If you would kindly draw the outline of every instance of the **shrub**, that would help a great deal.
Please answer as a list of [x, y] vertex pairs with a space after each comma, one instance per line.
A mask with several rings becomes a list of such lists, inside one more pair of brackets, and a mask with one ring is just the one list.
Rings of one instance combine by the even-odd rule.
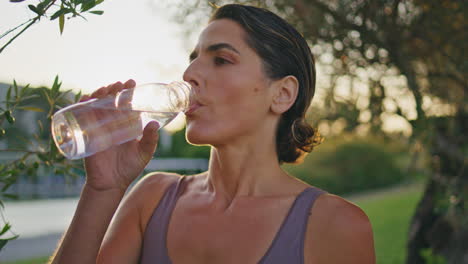
[[341, 194], [356, 192], [388, 186], [401, 182], [409, 178], [403, 171], [402, 165], [397, 161], [402, 159], [402, 155], [407, 158], [407, 154], [394, 146], [375, 140], [354, 139], [345, 141], [330, 139], [326, 141], [305, 159], [303, 164], [295, 166], [290, 165], [284, 166], [285, 169], [300, 179], [310, 184], [326, 190], [332, 193]]

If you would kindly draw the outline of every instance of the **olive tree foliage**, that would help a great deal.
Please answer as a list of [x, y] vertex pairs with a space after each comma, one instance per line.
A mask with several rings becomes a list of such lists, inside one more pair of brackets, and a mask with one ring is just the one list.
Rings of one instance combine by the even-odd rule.
[[467, 90], [468, 60], [465, 47], [468, 42], [468, 26], [465, 18], [468, 6], [468, 1], [448, 0], [278, 0], [253, 1], [197, 1], [183, 2], [173, 8], [174, 16], [190, 30], [194, 25], [205, 24], [213, 9], [224, 4], [235, 2], [265, 7], [277, 13], [294, 25], [309, 42], [318, 66], [318, 93], [309, 115], [320, 124], [319, 129], [323, 134], [347, 132], [388, 134], [397, 120], [405, 128], [404, 133], [417, 156], [422, 150], [430, 155], [428, 166], [430, 173], [424, 194], [415, 212], [408, 236], [408, 248], [407, 263], [415, 264], [423, 263], [432, 257], [441, 257], [448, 263], [468, 263], [468, 174], [466, 170], [468, 143], [465, 133], [468, 129], [468, 104], [465, 94]]
[[[21, 88], [15, 80], [5, 93], [5, 99], [0, 102], [0, 141], [4, 147], [0, 147], [0, 156], [9, 158], [0, 163], [0, 250], [11, 240], [19, 236], [10, 232], [12, 224], [8, 222], [8, 215], [4, 205], [4, 199], [16, 199], [15, 195], [9, 193], [9, 188], [21, 177], [37, 177], [39, 172], [69, 176], [76, 176], [76, 170], [81, 168], [80, 163], [67, 160], [61, 155], [53, 142], [50, 131], [50, 121], [54, 112], [65, 106], [75, 102], [79, 99], [80, 94], [74, 95], [69, 91], [60, 91], [61, 83], [57, 75], [51, 87], [31, 88], [27, 85]], [[85, 18], [86, 13], [101, 15], [103, 11], [93, 9], [104, 0], [41, 0], [37, 1], [9, 0], [12, 5], [26, 5], [33, 14], [32, 18], [0, 35], [0, 54], [29, 28], [43, 19], [57, 20], [60, 33], [64, 32], [65, 20], [77, 17]], [[34, 131], [31, 135], [28, 131], [22, 131], [16, 119], [17, 115], [21, 117], [24, 112], [33, 112], [38, 113]], [[21, 142], [20, 147], [11, 147], [11, 142]]]
[[22, 4], [34, 2], [37, 4], [28, 4], [27, 7], [34, 13], [34, 17], [7, 31], [0, 35], [0, 40], [7, 39], [6, 43], [2, 44], [0, 49], [0, 53], [29, 28], [40, 21], [41, 19], [58, 20], [60, 33], [62, 33], [64, 29], [66, 19], [77, 17], [85, 18], [82, 14], [89, 13], [97, 15], [102, 15], [104, 11], [98, 10], [93, 10], [93, 8], [103, 2], [105, 0], [42, 0], [36, 1], [14, 0], [9, 0], [13, 4]]
[[[10, 229], [12, 224], [8, 222], [8, 211], [4, 204], [4, 199], [17, 199], [16, 195], [9, 192], [10, 187], [17, 182], [20, 177], [24, 177], [34, 180], [43, 173], [77, 177], [76, 171], [81, 168], [80, 162], [67, 160], [59, 152], [53, 141], [50, 129], [50, 123], [53, 113], [59, 109], [75, 102], [79, 99], [80, 94], [73, 95], [70, 91], [60, 91], [61, 83], [56, 76], [53, 86], [39, 88], [21, 87], [15, 82], [7, 89], [5, 100], [0, 103], [0, 141], [4, 147], [0, 147], [0, 153], [2, 160], [0, 167], [0, 219], [0, 250], [9, 241], [18, 237], [18, 235], [11, 235]], [[35, 112], [34, 119], [28, 118], [27, 122], [34, 122], [32, 131], [24, 131], [24, 127], [18, 124], [21, 118], [25, 118], [25, 112]]]

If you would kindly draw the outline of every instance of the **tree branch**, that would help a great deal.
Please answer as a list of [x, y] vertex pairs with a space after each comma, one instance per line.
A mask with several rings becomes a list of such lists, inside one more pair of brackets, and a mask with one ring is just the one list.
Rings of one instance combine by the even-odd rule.
[[29, 22], [33, 20], [34, 19], [30, 19], [26, 21], [15, 27], [14, 28], [7, 31], [1, 35], [0, 34], [0, 39], [4, 38], [5, 36], [19, 28]]
[[[0, 49], [0, 53], [2, 53], [4, 49], [8, 46], [18, 37], [39, 20], [40, 20], [41, 17], [45, 15], [47, 11], [56, 1], [57, 0], [54, 0], [45, 7], [42, 15], [39, 15], [33, 19], [32, 20], [29, 24], [25, 27], [17, 34], [12, 38], [4, 45]], [[5, 32], [2, 36], [9, 34], [12, 31]], [[28, 22], [26, 22], [22, 24], [14, 29], [12, 30], [14, 30]]]
[[38, 21], [40, 17], [39, 16], [35, 18], [25, 27], [17, 34], [12, 38], [0, 49], [0, 53], [2, 53], [4, 49], [8, 46], [27, 29]]

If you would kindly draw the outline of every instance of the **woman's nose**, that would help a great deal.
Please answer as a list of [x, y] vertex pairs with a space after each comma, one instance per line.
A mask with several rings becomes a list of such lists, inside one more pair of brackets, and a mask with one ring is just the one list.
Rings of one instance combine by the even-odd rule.
[[198, 72], [197, 74], [196, 68], [196, 64], [194, 60], [186, 69], [183, 75], [183, 80], [189, 83], [192, 87], [192, 89], [198, 89], [200, 82], [200, 76]]

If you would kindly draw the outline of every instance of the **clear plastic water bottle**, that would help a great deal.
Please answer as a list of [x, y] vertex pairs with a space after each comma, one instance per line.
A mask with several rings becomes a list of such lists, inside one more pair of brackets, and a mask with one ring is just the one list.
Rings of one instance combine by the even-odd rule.
[[100, 99], [95, 99], [71, 105], [55, 113], [52, 119], [51, 129], [54, 141], [60, 152], [68, 159], [80, 159], [107, 149], [112, 146], [121, 144], [137, 138], [141, 136], [144, 128], [150, 121], [157, 121], [161, 128], [174, 119], [177, 115], [188, 107], [190, 94], [190, 87], [188, 83], [182, 82], [173, 82], [169, 84], [156, 83], [144, 84], [131, 89], [125, 89], [114, 96], [110, 96]]

